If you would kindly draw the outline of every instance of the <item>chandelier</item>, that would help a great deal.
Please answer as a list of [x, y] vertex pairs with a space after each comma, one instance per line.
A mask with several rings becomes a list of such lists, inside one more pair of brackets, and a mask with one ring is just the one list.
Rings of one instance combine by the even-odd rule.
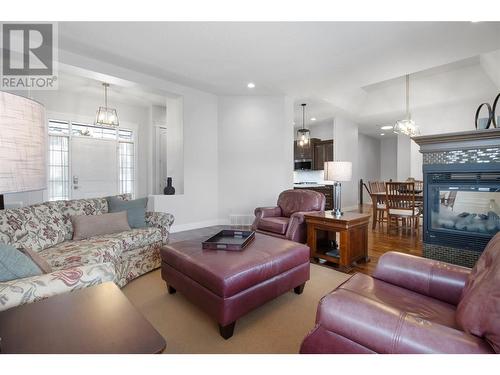
[[95, 124], [107, 127], [118, 127], [119, 123], [116, 109], [108, 107], [107, 96], [107, 90], [110, 84], [106, 83], [103, 83], [104, 91], [104, 106], [100, 106], [97, 111], [96, 114]]
[[297, 131], [297, 143], [299, 147], [303, 147], [304, 148], [309, 147], [310, 141], [310, 132], [309, 130], [305, 128], [305, 108], [306, 104], [304, 102], [302, 105], [301, 103], [303, 115], [302, 128], [298, 130]]
[[409, 86], [410, 84], [409, 79], [410, 77], [408, 73], [406, 76], [406, 115], [405, 119], [397, 121], [393, 127], [393, 131], [398, 134], [405, 135], [411, 137], [420, 135], [420, 130], [416, 123], [411, 119], [411, 115], [409, 105]]

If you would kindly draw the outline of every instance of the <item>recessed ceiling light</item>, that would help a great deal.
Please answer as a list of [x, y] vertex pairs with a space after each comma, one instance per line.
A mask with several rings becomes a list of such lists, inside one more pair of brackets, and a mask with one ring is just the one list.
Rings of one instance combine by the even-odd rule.
[[250, 88], [255, 88], [255, 84], [252, 82], [251, 82], [247, 84], [247, 87]]
[[393, 126], [389, 125], [385, 125], [387, 126], [382, 126], [381, 129], [384, 130], [389, 130], [393, 128]]
[[317, 118], [313, 117], [312, 116], [311, 121], [316, 121], [316, 119]]
[[386, 135], [384, 133], [380, 133], [381, 137], [382, 136]]

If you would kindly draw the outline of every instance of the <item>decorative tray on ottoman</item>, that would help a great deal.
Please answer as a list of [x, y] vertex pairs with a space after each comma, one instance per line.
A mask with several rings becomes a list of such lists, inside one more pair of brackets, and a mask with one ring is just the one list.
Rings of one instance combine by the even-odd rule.
[[240, 251], [244, 249], [255, 237], [255, 232], [251, 231], [233, 230], [223, 230], [218, 233], [202, 243], [202, 249], [222, 250], [235, 251]]

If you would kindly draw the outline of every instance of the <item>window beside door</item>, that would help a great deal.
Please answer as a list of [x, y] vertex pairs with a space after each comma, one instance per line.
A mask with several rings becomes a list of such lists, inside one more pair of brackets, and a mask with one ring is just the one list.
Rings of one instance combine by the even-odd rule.
[[120, 130], [118, 134], [119, 142], [119, 174], [120, 194], [128, 193], [134, 196], [135, 172], [135, 158], [133, 138], [133, 132], [129, 130]]
[[54, 120], [49, 120], [48, 128], [49, 136], [48, 177], [48, 199], [52, 201], [57, 200], [66, 200], [71, 199], [71, 181], [70, 177], [71, 173], [71, 138], [76, 137], [95, 138], [97, 143], [100, 140], [116, 140], [117, 144], [118, 162], [117, 191], [121, 194], [128, 193], [134, 196], [135, 176], [135, 152], [134, 131], [126, 129], [113, 129], [77, 122]]
[[69, 199], [69, 123], [61, 121], [53, 121], [51, 120], [48, 127], [49, 131], [49, 138], [48, 182], [49, 200], [65, 200]]

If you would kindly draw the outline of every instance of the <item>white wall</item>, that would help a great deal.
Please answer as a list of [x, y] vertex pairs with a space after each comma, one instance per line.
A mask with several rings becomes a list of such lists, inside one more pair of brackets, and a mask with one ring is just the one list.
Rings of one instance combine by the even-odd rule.
[[[329, 140], [333, 138], [334, 126], [334, 121], [332, 117], [331, 119], [327, 119], [309, 124], [307, 127], [310, 131], [310, 138], [318, 138], [322, 140]], [[297, 130], [301, 128], [301, 125], [296, 124], [294, 130], [294, 137], [295, 137]]]
[[293, 127], [292, 122], [293, 108], [290, 102], [284, 97], [230, 96], [219, 97], [218, 113], [219, 117], [218, 140], [219, 176], [219, 216], [222, 222], [228, 222], [231, 215], [252, 215], [255, 208], [261, 206], [274, 206], [280, 192], [292, 186], [293, 166]]
[[339, 116], [334, 118], [334, 156], [336, 161], [352, 161], [352, 180], [349, 182], [342, 182], [342, 205], [343, 209], [351, 209], [356, 208], [358, 204], [359, 189], [359, 170], [358, 151], [359, 147], [358, 140], [358, 125], [352, 121]]
[[217, 152], [218, 148], [217, 129], [218, 124], [217, 105], [217, 96], [201, 92], [191, 92], [183, 96], [184, 119], [183, 136], [184, 193], [169, 196], [157, 195], [152, 196], [154, 210], [172, 213], [175, 217], [173, 231], [177, 231], [212, 225], [216, 225], [218, 221], [218, 157]]
[[[379, 139], [365, 135], [366, 134], [358, 133], [358, 152], [359, 178], [364, 180], [366, 184], [370, 181], [376, 181], [380, 179], [381, 159], [380, 161], [381, 153], [381, 142]], [[363, 203], [370, 203], [371, 199], [368, 193], [363, 188]]]
[[397, 156], [396, 160], [397, 164], [397, 181], [406, 181], [410, 177], [416, 177], [411, 175], [411, 143], [413, 143], [410, 137], [399, 135], [397, 137]]
[[387, 181], [391, 179], [397, 180], [397, 137], [392, 137], [390, 138], [383, 138], [381, 141], [380, 166], [380, 180]]
[[172, 177], [173, 185], [176, 190], [176, 194], [184, 194], [184, 157], [183, 146], [184, 142], [183, 107], [183, 102], [182, 98], [167, 98], [167, 109], [166, 113], [167, 119], [167, 175]]

